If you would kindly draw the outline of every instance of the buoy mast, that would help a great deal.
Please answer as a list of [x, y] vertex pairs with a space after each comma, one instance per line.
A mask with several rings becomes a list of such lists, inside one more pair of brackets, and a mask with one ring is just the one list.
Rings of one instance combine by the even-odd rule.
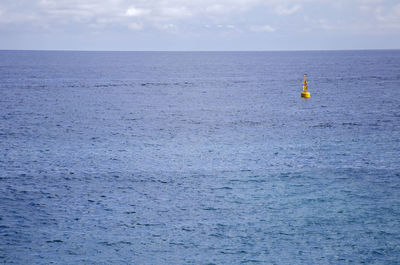
[[304, 74], [303, 88], [303, 92], [301, 92], [301, 97], [305, 98], [309, 98], [310, 97], [310, 93], [308, 91], [308, 87], [307, 74]]

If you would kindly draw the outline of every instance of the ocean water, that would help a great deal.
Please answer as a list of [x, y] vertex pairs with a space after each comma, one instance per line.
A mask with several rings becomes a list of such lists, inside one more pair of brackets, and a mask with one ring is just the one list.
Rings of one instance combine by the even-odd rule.
[[[400, 50], [384, 51], [242, 52], [74, 52], [0, 51], [0, 263], [11, 264], [400, 264]], [[308, 74], [311, 98], [303, 100], [300, 96], [304, 72]]]

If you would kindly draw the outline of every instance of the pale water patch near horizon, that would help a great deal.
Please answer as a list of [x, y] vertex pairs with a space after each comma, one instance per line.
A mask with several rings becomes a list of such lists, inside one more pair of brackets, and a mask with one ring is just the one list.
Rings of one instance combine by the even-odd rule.
[[[0, 51], [0, 263], [29, 264], [360, 264], [399, 264], [400, 256], [400, 51], [260, 52], [66, 52]], [[304, 73], [308, 74], [311, 99], [300, 98]]]

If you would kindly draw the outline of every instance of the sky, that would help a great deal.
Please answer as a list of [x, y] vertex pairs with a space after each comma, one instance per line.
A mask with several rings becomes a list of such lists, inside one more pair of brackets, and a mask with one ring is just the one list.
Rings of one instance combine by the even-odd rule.
[[400, 0], [176, 0], [0, 0], [0, 49], [57, 50], [104, 50], [161, 51], [180, 50], [184, 51], [237, 50], [249, 51], [258, 50], [331, 50], [364, 49], [400, 49]]

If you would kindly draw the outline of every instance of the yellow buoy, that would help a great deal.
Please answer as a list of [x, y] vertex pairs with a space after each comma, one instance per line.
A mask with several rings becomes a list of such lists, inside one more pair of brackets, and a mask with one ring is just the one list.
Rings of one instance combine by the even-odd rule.
[[308, 91], [308, 87], [307, 74], [304, 74], [303, 88], [303, 92], [301, 92], [301, 97], [305, 98], [309, 98], [310, 97], [310, 93]]

